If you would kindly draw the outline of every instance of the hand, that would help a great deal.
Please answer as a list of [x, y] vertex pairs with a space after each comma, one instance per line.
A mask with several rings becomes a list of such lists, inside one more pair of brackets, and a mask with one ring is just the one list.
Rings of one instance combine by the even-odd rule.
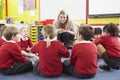
[[26, 51], [30, 52], [30, 49], [32, 48], [27, 48]]
[[40, 59], [39, 58], [38, 56], [34, 56], [33, 59], [34, 63], [35, 62]]
[[58, 33], [62, 34], [61, 33], [64, 31], [62, 29], [58, 29]]

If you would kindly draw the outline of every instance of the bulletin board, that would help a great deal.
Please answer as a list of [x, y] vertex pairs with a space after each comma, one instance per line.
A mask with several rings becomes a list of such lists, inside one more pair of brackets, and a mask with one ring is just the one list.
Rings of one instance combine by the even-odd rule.
[[68, 12], [68, 14], [70, 17], [70, 19], [75, 20], [81, 20], [81, 19], [85, 20], [86, 14], [86, 0], [40, 0], [40, 20], [53, 19], [57, 19], [58, 14], [60, 11], [61, 10], [66, 10], [64, 11]]
[[120, 17], [120, 0], [89, 0], [89, 17], [91, 18], [94, 17], [92, 18], [106, 17]]

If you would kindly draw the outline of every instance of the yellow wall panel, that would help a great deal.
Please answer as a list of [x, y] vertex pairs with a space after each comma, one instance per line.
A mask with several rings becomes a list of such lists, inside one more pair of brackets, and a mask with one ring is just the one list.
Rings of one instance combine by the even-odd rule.
[[6, 7], [5, 3], [6, 5], [6, 0], [0, 0], [1, 4], [0, 5], [0, 20], [5, 20], [6, 18]]
[[[9, 17], [13, 17], [13, 20], [16, 21], [21, 21], [21, 20], [27, 23], [30, 23], [34, 21], [39, 20], [39, 0], [36, 0], [36, 9], [34, 10], [25, 10], [24, 9], [23, 14], [19, 14], [18, 11], [18, 0], [8, 0], [8, 15]], [[30, 12], [33, 11], [35, 11], [35, 16], [30, 16]]]
[[111, 23], [111, 22], [115, 24], [119, 24], [119, 18], [89, 18], [88, 21], [89, 24], [106, 24]]

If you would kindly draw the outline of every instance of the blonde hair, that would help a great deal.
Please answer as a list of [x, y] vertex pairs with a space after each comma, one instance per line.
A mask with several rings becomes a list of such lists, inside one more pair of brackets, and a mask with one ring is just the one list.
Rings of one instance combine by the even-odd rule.
[[6, 28], [3, 32], [3, 34], [6, 40], [11, 40], [13, 35], [15, 36], [19, 33], [17, 28], [12, 26], [10, 26]]
[[28, 33], [29, 36], [30, 32], [30, 29], [28, 27], [24, 27], [24, 26], [20, 28], [20, 35], [23, 29], [27, 29]]
[[47, 43], [47, 47], [51, 46], [50, 45], [50, 40], [54, 38], [57, 34], [57, 32], [56, 28], [52, 25], [49, 24], [47, 25], [44, 27], [43, 26], [42, 33], [43, 35], [46, 39]]
[[29, 32], [29, 28], [28, 27], [24, 27], [24, 26], [20, 28], [20, 33], [21, 33], [23, 29], [27, 29]]
[[8, 27], [4, 25], [3, 25], [1, 26], [0, 27], [0, 38], [2, 36], [3, 32], [5, 29], [6, 28]]
[[[65, 29], [68, 30], [69, 30], [69, 28], [71, 24], [71, 19], [70, 21], [69, 16], [65, 10], [61, 10], [58, 15], [58, 22], [59, 20], [60, 15], [66, 15], [67, 19], [65, 23]], [[58, 27], [60, 28], [63, 24], [62, 25], [59, 21], [58, 23]]]

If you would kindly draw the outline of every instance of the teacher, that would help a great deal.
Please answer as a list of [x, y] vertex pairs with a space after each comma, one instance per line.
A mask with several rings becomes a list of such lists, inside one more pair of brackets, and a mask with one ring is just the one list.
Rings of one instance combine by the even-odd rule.
[[58, 31], [58, 34], [57, 39], [64, 43], [64, 45], [68, 48], [70, 48], [72, 45], [74, 40], [75, 32], [75, 25], [74, 27], [73, 23], [69, 18], [68, 14], [65, 12], [67, 11], [61, 10], [58, 15], [57, 19], [54, 23], [54, 24]]

